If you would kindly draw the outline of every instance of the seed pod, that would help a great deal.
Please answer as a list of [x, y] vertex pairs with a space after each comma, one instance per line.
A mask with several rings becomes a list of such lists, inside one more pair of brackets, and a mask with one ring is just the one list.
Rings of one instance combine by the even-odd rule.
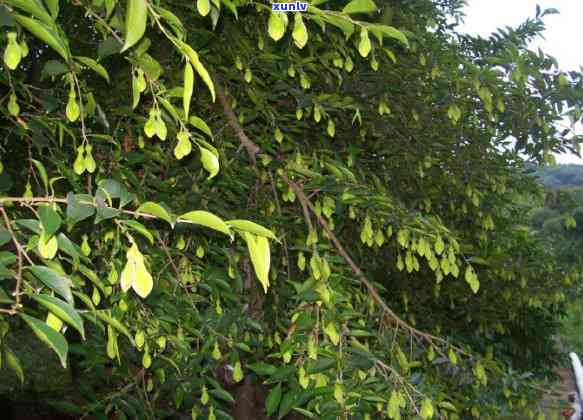
[[15, 70], [18, 66], [22, 58], [22, 51], [17, 41], [17, 32], [9, 32], [7, 35], [8, 41], [7, 46], [4, 53], [4, 61], [7, 66], [10, 70]]

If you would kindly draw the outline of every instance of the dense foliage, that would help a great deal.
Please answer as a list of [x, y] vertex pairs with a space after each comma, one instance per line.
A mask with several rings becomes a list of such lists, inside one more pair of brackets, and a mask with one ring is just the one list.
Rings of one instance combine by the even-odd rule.
[[62, 402], [63, 409], [95, 416], [158, 418], [188, 413], [194, 418], [451, 418], [495, 418], [537, 415], [532, 381], [545, 375], [555, 356], [551, 341], [566, 299], [565, 287], [579, 282], [577, 271], [554, 255], [523, 223], [540, 188], [525, 169], [524, 159], [548, 163], [555, 152], [577, 151], [580, 138], [556, 125], [564, 118], [581, 119], [582, 74], [560, 72], [554, 58], [527, 49], [528, 42], [543, 31], [545, 11], [537, 10], [536, 18], [482, 40], [457, 33], [461, 0], [312, 1], [306, 13], [274, 13], [268, 3], [239, 0], [1, 0], [0, 9], [3, 44], [0, 156], [0, 314], [3, 361], [22, 377], [18, 347], [10, 344], [9, 336], [25, 326], [75, 370], [81, 394]]

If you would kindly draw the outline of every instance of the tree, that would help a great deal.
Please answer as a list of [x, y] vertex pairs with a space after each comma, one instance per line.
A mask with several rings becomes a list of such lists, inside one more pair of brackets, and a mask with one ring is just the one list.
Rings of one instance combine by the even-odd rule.
[[[275, 13], [269, 4], [239, 0], [155, 1], [144, 0], [40, 1], [4, 0], [0, 13], [4, 34], [2, 153], [0, 264], [3, 330], [7, 335], [22, 320], [67, 364], [68, 341], [83, 337], [84, 354], [76, 369], [98, 372], [85, 384], [96, 391], [82, 408], [86, 412], [158, 418], [188, 411], [207, 418], [250, 418], [300, 416], [315, 418], [496, 418], [520, 410], [533, 415], [527, 370], [542, 375], [554, 359], [551, 341], [564, 300], [563, 269], [520, 222], [537, 187], [524, 170], [523, 157], [549, 162], [554, 152], [576, 149], [579, 138], [554, 127], [565, 114], [580, 119], [582, 75], [560, 73], [552, 57], [527, 50], [527, 41], [544, 30], [542, 10], [518, 29], [503, 31], [487, 40], [458, 34], [452, 20], [460, 19], [461, 0], [389, 2], [379, 8], [372, 0], [313, 1], [305, 13]], [[4, 360], [19, 373], [18, 350], [3, 344]]]

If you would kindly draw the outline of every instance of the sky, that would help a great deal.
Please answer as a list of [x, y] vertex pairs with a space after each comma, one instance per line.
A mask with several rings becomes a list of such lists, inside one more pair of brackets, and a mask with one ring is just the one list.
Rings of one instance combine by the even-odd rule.
[[[583, 40], [583, 0], [466, 0], [467, 4], [465, 11], [466, 17], [462, 30], [469, 33], [487, 36], [498, 28], [508, 26], [515, 26], [521, 23], [529, 17], [534, 18], [537, 4], [543, 9], [548, 8], [556, 8], [561, 14], [548, 15], [543, 18], [547, 28], [544, 34], [544, 39], [539, 39], [533, 42], [532, 47], [535, 51], [539, 47], [546, 53], [556, 58], [562, 70], [580, 70], [583, 65], [583, 48], [581, 44]], [[557, 155], [556, 158], [558, 163], [572, 163], [583, 164], [583, 160], [573, 155]]]

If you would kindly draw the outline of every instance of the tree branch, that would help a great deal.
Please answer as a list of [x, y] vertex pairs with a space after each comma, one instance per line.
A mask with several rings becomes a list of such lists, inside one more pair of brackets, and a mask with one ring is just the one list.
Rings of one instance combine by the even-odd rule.
[[325, 231], [339, 253], [348, 264], [357, 277], [366, 288], [371, 296], [377, 304], [381, 307], [387, 318], [399, 326], [403, 327], [412, 334], [422, 338], [430, 342], [434, 341], [445, 343], [446, 340], [421, 331], [413, 327], [408, 323], [399, 317], [384, 301], [370, 280], [364, 274], [358, 265], [352, 259], [331, 229], [325, 219], [317, 214], [314, 207], [302, 189], [297, 184], [290, 180], [285, 172], [282, 175], [283, 180], [294, 190], [303, 208], [308, 208], [314, 215], [319, 223]]
[[219, 79], [215, 77], [214, 83], [218, 99], [221, 103], [229, 125], [235, 133], [242, 145], [246, 150], [251, 161], [256, 165], [256, 155], [260, 152], [260, 148], [247, 136], [240, 125], [236, 116], [233, 111], [233, 110], [226, 97], [224, 89]]

